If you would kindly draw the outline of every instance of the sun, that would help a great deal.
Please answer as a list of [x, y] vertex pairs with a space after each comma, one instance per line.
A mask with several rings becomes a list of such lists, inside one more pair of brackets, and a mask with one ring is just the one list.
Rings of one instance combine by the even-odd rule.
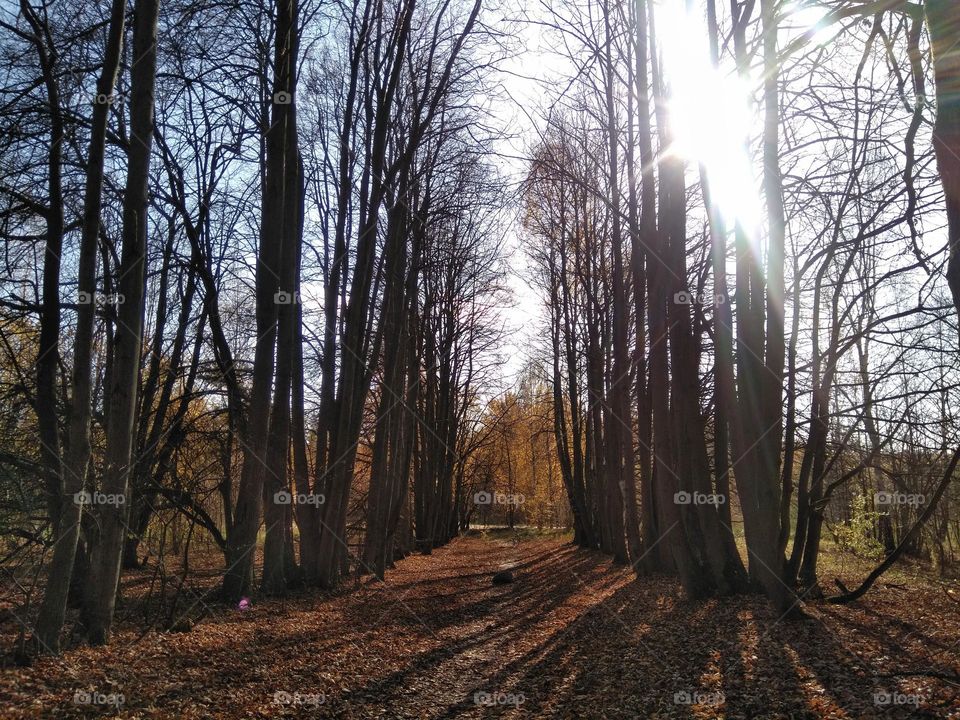
[[749, 79], [742, 78], [734, 68], [716, 67], [710, 57], [706, 30], [703, 19], [685, 11], [681, 3], [669, 2], [657, 6], [656, 17], [668, 97], [667, 110], [671, 143], [665, 152], [703, 166], [710, 185], [711, 201], [729, 228], [736, 224], [746, 228], [756, 228], [762, 218], [757, 184], [748, 140], [758, 128], [759, 118], [756, 105], [752, 98]]

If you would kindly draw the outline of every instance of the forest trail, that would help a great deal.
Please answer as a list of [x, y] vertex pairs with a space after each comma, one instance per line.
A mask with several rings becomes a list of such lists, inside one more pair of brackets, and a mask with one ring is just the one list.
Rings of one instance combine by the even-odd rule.
[[[103, 708], [75, 703], [75, 693], [123, 694], [116, 716], [126, 718], [470, 718], [493, 717], [637, 718], [800, 718], [949, 717], [960, 705], [955, 686], [930, 678], [878, 681], [870, 675], [908, 666], [955, 673], [956, 654], [956, 621], [939, 620], [927, 631], [900, 618], [877, 624], [889, 611], [883, 589], [872, 604], [858, 609], [814, 606], [805, 621], [779, 624], [762, 598], [730, 598], [695, 604], [684, 602], [673, 578], [635, 579], [629, 568], [612, 568], [605, 555], [581, 551], [553, 536], [510, 540], [506, 532], [464, 536], [430, 555], [405, 558], [382, 584], [368, 577], [332, 597], [306, 594], [286, 600], [256, 602], [249, 610], [216, 609], [189, 633], [151, 633], [140, 639], [135, 628], [123, 625], [114, 642], [106, 648], [81, 647], [1, 677], [0, 706], [18, 708], [10, 718], [103, 716]], [[875, 691], [923, 694], [926, 705], [876, 707]], [[516, 582], [494, 587], [492, 574], [513, 564]]]

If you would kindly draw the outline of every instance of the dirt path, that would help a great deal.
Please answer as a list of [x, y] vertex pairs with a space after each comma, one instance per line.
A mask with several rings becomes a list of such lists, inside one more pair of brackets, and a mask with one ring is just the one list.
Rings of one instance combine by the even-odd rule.
[[[466, 537], [427, 557], [408, 557], [381, 584], [369, 579], [333, 597], [310, 596], [255, 604], [251, 609], [218, 611], [187, 634], [147, 634], [124, 629], [107, 649], [80, 648], [24, 669], [9, 668], [0, 672], [0, 718], [117, 716], [127, 718], [469, 718], [492, 717], [639, 718], [815, 718], [948, 717], [960, 708], [956, 685], [931, 678], [877, 678], [908, 667], [956, 674], [957, 631], [944, 620], [925, 625], [910, 618], [885, 619], [890, 609], [881, 591], [868, 607], [813, 609], [808, 619], [794, 624], [779, 624], [759, 598], [737, 598], [694, 604], [682, 602], [675, 582], [665, 577], [636, 581], [628, 569], [611, 567], [607, 558], [551, 540], [515, 542]], [[515, 584], [492, 586], [492, 573], [514, 564]]]

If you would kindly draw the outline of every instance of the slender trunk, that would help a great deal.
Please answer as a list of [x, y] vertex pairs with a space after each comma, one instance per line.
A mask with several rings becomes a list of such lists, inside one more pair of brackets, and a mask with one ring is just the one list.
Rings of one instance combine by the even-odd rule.
[[267, 444], [271, 391], [274, 369], [279, 303], [279, 268], [285, 237], [283, 226], [285, 211], [284, 196], [287, 119], [293, 93], [291, 70], [295, 64], [292, 45], [296, 30], [293, 24], [295, 0], [278, 0], [274, 63], [274, 92], [266, 138], [266, 165], [261, 215], [260, 244], [255, 281], [257, 338], [255, 344], [252, 388], [248, 408], [247, 432], [244, 441], [244, 455], [234, 517], [233, 531], [228, 540], [228, 566], [223, 578], [222, 593], [225, 600], [235, 602], [252, 588], [254, 551], [262, 513], [262, 495], [267, 464]]
[[611, 391], [611, 413], [614, 419], [607, 438], [611, 445], [611, 481], [617, 496], [613, 504], [625, 537], [623, 542], [617, 542], [618, 553], [614, 560], [624, 563], [628, 562], [627, 553], [634, 559], [639, 559], [642, 554], [637, 509], [633, 423], [630, 402], [631, 359], [628, 346], [629, 296], [624, 276], [626, 264], [623, 255], [623, 227], [621, 215], [619, 128], [614, 101], [616, 76], [612, 54], [613, 38], [611, 24], [612, 8], [608, 4], [604, 8], [604, 23], [606, 40], [604, 54], [605, 94], [608, 150], [608, 181], [611, 200], [612, 248], [612, 291], [613, 357]]
[[784, 561], [779, 549], [780, 523], [780, 452], [781, 448], [784, 341], [783, 328], [783, 258], [784, 226], [782, 196], [778, 163], [779, 97], [777, 62], [777, 23], [773, 0], [760, 0], [764, 35], [763, 46], [765, 67], [764, 184], [768, 214], [769, 235], [766, 279], [744, 231], [738, 232], [737, 281], [738, 344], [742, 351], [738, 353], [739, 415], [734, 449], [740, 460], [733, 465], [744, 515], [751, 578], [760, 584], [778, 612], [789, 613], [793, 606], [792, 596], [784, 580]]
[[120, 267], [118, 325], [115, 347], [115, 361], [110, 390], [103, 492], [116, 501], [98, 509], [101, 533], [92, 559], [87, 612], [87, 634], [91, 644], [104, 644], [109, 641], [120, 571], [120, 564], [129, 508], [127, 501], [132, 458], [134, 424], [144, 318], [147, 234], [148, 180], [154, 125], [154, 90], [156, 71], [156, 44], [159, 0], [140, 0], [136, 7], [133, 48], [137, 61], [131, 68], [130, 129], [131, 134], [123, 217], [123, 247]]
[[266, 534], [265, 538], [262, 588], [266, 594], [283, 595], [293, 577], [287, 577], [290, 567], [289, 550], [292, 545], [291, 528], [293, 503], [278, 500], [292, 500], [295, 493], [290, 493], [288, 475], [291, 422], [290, 399], [296, 361], [300, 299], [298, 294], [303, 212], [301, 206], [303, 192], [300, 171], [295, 116], [295, 104], [288, 105], [285, 139], [283, 246], [280, 268], [280, 306], [278, 310], [276, 374], [271, 412], [267, 453], [269, 471], [265, 474], [264, 491]]
[[[660, 535], [661, 529], [658, 524], [653, 476], [654, 451], [652, 425], [652, 408], [653, 378], [647, 381], [648, 363], [645, 346], [647, 325], [649, 320], [648, 278], [654, 271], [650, 250], [657, 241], [655, 156], [652, 141], [648, 25], [648, 0], [637, 0], [635, 12], [637, 41], [636, 56], [636, 71], [639, 156], [642, 171], [639, 224], [633, 247], [635, 310], [636, 314], [638, 355], [638, 379], [637, 383], [638, 423], [641, 472], [641, 528], [646, 570], [663, 570], [663, 554], [651, 552]], [[657, 337], [649, 324], [650, 342], [650, 367]]]
[[360, 433], [363, 409], [369, 391], [370, 373], [366, 366], [369, 358], [377, 356], [381, 334], [372, 342], [369, 336], [371, 293], [375, 273], [380, 209], [383, 203], [387, 144], [393, 100], [399, 82], [412, 22], [413, 2], [402, 9], [385, 87], [378, 94], [372, 134], [370, 184], [358, 237], [355, 266], [346, 313], [342, 346], [337, 418], [330, 456], [333, 464], [329, 469], [329, 491], [325, 513], [326, 530], [321, 539], [319, 557], [319, 581], [325, 588], [337, 587], [347, 558], [345, 534], [350, 490], [352, 485], [357, 439]]
[[21, 0], [20, 7], [33, 33], [33, 42], [38, 55], [47, 99], [50, 122], [50, 139], [47, 156], [48, 203], [45, 211], [46, 235], [44, 248], [40, 313], [40, 329], [36, 367], [36, 393], [35, 410], [38, 424], [41, 464], [44, 473], [48, 513], [56, 539], [61, 531], [60, 517], [68, 500], [62, 492], [62, 462], [57, 402], [57, 372], [60, 359], [59, 340], [61, 321], [60, 290], [60, 276], [64, 229], [64, 209], [62, 183], [62, 144], [65, 136], [63, 114], [61, 110], [56, 50], [47, 46], [42, 38], [47, 36], [41, 21], [26, 0]]
[[[55, 74], [56, 58], [49, 56], [41, 41], [39, 19], [23, 1], [21, 6], [34, 32], [46, 86], [51, 120], [48, 185], [50, 198], [47, 213], [47, 242], [44, 255], [43, 300], [39, 354], [37, 362], [37, 417], [40, 428], [41, 455], [47, 482], [47, 503], [56, 541], [34, 639], [40, 651], [55, 654], [60, 651], [60, 632], [63, 626], [80, 529], [81, 506], [74, 500], [74, 493], [82, 491], [87, 457], [83, 455], [83, 465], [62, 462], [59, 433], [56, 416], [56, 379], [60, 325], [60, 258], [63, 246], [63, 210], [61, 168], [62, 144], [64, 133], [58, 85]], [[81, 322], [75, 336], [74, 357], [75, 377], [70, 429], [72, 439], [75, 423], [82, 421], [89, 426], [89, 368], [90, 342], [84, 352]], [[103, 139], [106, 129], [106, 106], [94, 106], [90, 156], [87, 172], [87, 205], [90, 205], [91, 186], [96, 178], [96, 221], [99, 226], [100, 194], [103, 172]], [[109, 94], [113, 92], [119, 56], [120, 37], [111, 23], [110, 39], [104, 60], [103, 75], [109, 74]], [[76, 367], [85, 357], [88, 361], [86, 372], [81, 375], [86, 381], [87, 394], [77, 391]], [[75, 438], [75, 444], [68, 445], [72, 461], [78, 459], [83, 446], [82, 438]], [[83, 258], [90, 258], [90, 248], [81, 243], [81, 290], [85, 286]], [[86, 226], [90, 207], [85, 207], [83, 239], [91, 238]], [[93, 302], [79, 311], [93, 319]], [[94, 150], [99, 137], [100, 143], [99, 161]], [[118, 22], [122, 29], [124, 15], [120, 12]], [[106, 83], [102, 75], [97, 90]], [[92, 289], [92, 277], [85, 287]], [[114, 38], [117, 51], [111, 52]], [[91, 237], [96, 241], [96, 226]]]
[[958, 314], [960, 314], [960, 46], [956, 43], [960, 33], [960, 6], [953, 0], [926, 0], [925, 7], [933, 54], [937, 104], [937, 117], [933, 132], [934, 147], [945, 195], [948, 226], [949, 259], [946, 275]]
[[[387, 562], [387, 525], [390, 512], [390, 500], [393, 495], [393, 482], [390, 471], [396, 462], [396, 434], [400, 426], [404, 388], [405, 366], [401, 360], [405, 339], [403, 326], [405, 315], [405, 293], [407, 285], [406, 201], [394, 201], [389, 214], [385, 266], [385, 289], [380, 321], [384, 328], [383, 378], [379, 402], [368, 493], [367, 534], [364, 552], [367, 569], [372, 569], [381, 580], [384, 575]], [[408, 176], [405, 172], [400, 179], [397, 196], [404, 199], [408, 193]]]

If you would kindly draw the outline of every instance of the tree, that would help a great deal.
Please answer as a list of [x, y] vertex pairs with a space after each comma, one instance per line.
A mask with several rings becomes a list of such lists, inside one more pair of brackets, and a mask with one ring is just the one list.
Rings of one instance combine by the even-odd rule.
[[118, 330], [114, 347], [114, 360], [103, 486], [105, 494], [118, 499], [117, 503], [103, 506], [98, 514], [100, 533], [91, 561], [91, 580], [86, 608], [88, 638], [92, 644], [104, 644], [109, 640], [128, 516], [127, 496], [130, 472], [133, 466], [134, 416], [137, 399], [145, 301], [146, 256], [148, 223], [147, 216], [149, 171], [154, 125], [154, 85], [156, 73], [156, 46], [159, 0], [141, 0], [137, 3], [133, 47], [135, 60], [131, 69], [131, 141], [128, 154], [127, 182], [124, 195], [123, 238], [119, 285], [121, 300], [118, 313]]

